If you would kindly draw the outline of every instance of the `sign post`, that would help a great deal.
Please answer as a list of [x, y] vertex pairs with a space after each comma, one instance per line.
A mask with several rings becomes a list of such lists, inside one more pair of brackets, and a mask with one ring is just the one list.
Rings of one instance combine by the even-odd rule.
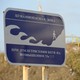
[[42, 80], [48, 80], [48, 76], [49, 78], [48, 73], [48, 67], [46, 66], [42, 66]]
[[46, 67], [42, 66], [42, 80], [45, 80], [45, 68]]
[[29, 73], [28, 75], [29, 71], [28, 73], [29, 69], [29, 66], [23, 66], [23, 80], [29, 80]]

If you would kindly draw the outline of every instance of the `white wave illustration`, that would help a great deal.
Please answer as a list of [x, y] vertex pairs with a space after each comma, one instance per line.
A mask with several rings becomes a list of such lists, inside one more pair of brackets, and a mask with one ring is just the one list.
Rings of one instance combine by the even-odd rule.
[[10, 25], [6, 27], [5, 28], [5, 35], [6, 43], [15, 44], [28, 45], [40, 46], [53, 47], [59, 47], [64, 48], [65, 46], [64, 42], [65, 43], [64, 35], [65, 37], [64, 33], [64, 29], [62, 32], [54, 42], [53, 40], [53, 42], [50, 46], [44, 45], [42, 43], [42, 39], [39, 43], [35, 44], [31, 43], [28, 41], [31, 39], [36, 39], [32, 36], [29, 38], [25, 40], [21, 40], [21, 38], [20, 40], [21, 36], [26, 35], [28, 35], [23, 32], [20, 32], [19, 34], [15, 36], [15, 35], [10, 34], [10, 30], [14, 28], [16, 28], [20, 29], [18, 26], [14, 25]]

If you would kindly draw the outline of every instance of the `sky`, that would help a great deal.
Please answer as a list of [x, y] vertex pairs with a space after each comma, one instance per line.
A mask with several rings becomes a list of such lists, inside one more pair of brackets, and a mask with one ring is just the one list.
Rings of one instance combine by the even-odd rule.
[[80, 38], [80, 0], [2, 0], [0, 2], [0, 51], [3, 52], [4, 52], [4, 19], [3, 10], [4, 12], [6, 8], [16, 8], [30, 10], [38, 11], [38, 9], [39, 1], [40, 1], [42, 7], [42, 11], [45, 12], [59, 14], [63, 17], [64, 22], [65, 26], [65, 35], [70, 35], [79, 36]]

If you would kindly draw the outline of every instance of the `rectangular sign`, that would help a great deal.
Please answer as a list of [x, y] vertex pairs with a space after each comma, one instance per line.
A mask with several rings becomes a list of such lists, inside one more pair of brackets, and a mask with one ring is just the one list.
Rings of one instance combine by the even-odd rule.
[[44, 12], [31, 11], [18, 9], [9, 8], [5, 10], [4, 17], [5, 24], [4, 28], [5, 44], [5, 48], [7, 57], [9, 62], [13, 64], [24, 65], [31, 65], [48, 66], [60, 66], [64, 64], [65, 60], [65, 35], [64, 24], [63, 20], [61, 16], [57, 14], [44, 13]]

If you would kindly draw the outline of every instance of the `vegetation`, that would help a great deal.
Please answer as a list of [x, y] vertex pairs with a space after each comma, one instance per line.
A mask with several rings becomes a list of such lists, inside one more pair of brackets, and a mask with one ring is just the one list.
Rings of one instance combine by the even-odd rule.
[[[67, 44], [66, 49], [66, 65], [65, 65], [62, 67], [50, 67], [45, 70], [48, 72], [48, 76], [47, 74], [48, 78], [48, 80], [80, 80], [80, 47], [79, 47], [75, 44], [69, 43], [71, 44]], [[22, 69], [23, 69], [22, 66], [17, 66], [9, 64], [4, 58], [4, 54], [0, 54], [0, 80], [22, 80], [23, 75], [22, 72], [23, 74]], [[41, 67], [32, 67], [34, 66], [30, 67], [29, 72], [29, 80], [41, 80]]]

